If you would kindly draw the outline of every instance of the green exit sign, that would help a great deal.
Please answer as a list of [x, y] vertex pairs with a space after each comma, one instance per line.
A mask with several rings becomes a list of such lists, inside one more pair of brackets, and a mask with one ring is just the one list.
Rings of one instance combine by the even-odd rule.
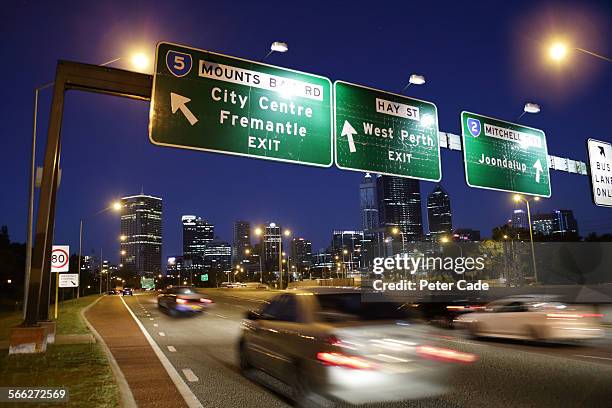
[[335, 114], [335, 158], [337, 166], [342, 169], [361, 171], [433, 181], [439, 181], [441, 177], [440, 149], [438, 135], [437, 107], [432, 103], [337, 80], [334, 84]]
[[461, 117], [465, 172], [467, 184], [471, 187], [475, 187], [545, 197], [550, 197], [551, 193], [550, 177], [548, 165], [546, 138], [544, 132], [541, 130], [468, 112], [462, 112]]
[[201, 277], [201, 281], [205, 282], [209, 280], [208, 274], [202, 274]]
[[323, 77], [174, 44], [162, 42], [157, 47], [149, 126], [149, 135], [151, 142], [158, 145], [184, 148], [325, 167], [332, 166], [332, 136], [331, 81]]

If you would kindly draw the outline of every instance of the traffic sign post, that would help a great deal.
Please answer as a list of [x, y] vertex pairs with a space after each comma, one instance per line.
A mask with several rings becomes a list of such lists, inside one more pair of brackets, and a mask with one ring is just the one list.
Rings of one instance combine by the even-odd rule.
[[545, 197], [550, 197], [551, 191], [546, 138], [542, 130], [516, 124], [464, 111], [461, 115], [463, 146], [466, 181], [469, 186], [473, 187]]
[[591, 182], [593, 198], [594, 203], [599, 206], [612, 207], [612, 143], [592, 139], [588, 139], [587, 143], [590, 166]]
[[[59, 289], [61, 286], [60, 278], [61, 272], [69, 272], [69, 246], [65, 245], [53, 245], [51, 255], [51, 272], [56, 272], [55, 302], [54, 314], [54, 318], [57, 319], [58, 315]], [[77, 277], [77, 283], [78, 281], [78, 275]]]
[[164, 42], [157, 45], [155, 71], [150, 113], [149, 134], [151, 142], [157, 145], [199, 150], [325, 167], [332, 166], [332, 139], [331, 82], [327, 78], [261, 63]]
[[334, 84], [335, 128], [335, 161], [337, 166], [342, 169], [407, 177], [431, 181], [440, 181], [441, 177], [440, 146], [438, 136], [437, 107], [432, 103], [337, 80]]

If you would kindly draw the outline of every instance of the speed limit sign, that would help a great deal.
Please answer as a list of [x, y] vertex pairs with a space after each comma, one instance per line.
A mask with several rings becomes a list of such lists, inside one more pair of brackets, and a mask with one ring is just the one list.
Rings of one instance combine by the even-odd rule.
[[51, 272], [69, 272], [69, 246], [65, 245], [53, 245], [52, 249], [51, 258]]

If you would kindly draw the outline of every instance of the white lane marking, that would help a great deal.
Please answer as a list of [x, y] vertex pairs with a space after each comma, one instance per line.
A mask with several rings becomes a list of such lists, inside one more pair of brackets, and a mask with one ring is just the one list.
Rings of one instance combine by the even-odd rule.
[[159, 334], [158, 332], [159, 336], [164, 337], [166, 336], [164, 332], [159, 332]]
[[154, 327], [158, 327], [158, 324], [154, 323], [153, 325]]
[[217, 314], [216, 316], [222, 318], [227, 319], [227, 317], [222, 315]]
[[167, 346], [168, 350], [171, 352], [176, 352], [176, 348], [173, 346]]
[[184, 381], [172, 364], [159, 347], [155, 341], [147, 331], [137, 317], [132, 311], [122, 297], [122, 301], [134, 320], [153, 349], [155, 353], [185, 401], [189, 408], [204, 408], [203, 406], [189, 387]]
[[153, 321], [155, 319], [153, 318], [149, 318], [150, 321]]
[[199, 381], [198, 377], [195, 375], [191, 369], [182, 369], [182, 371], [186, 378], [189, 382], [195, 382]]
[[612, 358], [604, 357], [595, 356], [585, 355], [574, 355], [574, 356], [587, 358], [598, 359], [604, 360], [608, 360], [612, 361]]

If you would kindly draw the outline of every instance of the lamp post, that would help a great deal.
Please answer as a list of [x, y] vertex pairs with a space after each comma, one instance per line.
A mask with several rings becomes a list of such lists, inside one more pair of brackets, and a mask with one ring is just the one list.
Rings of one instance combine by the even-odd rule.
[[[260, 266], [260, 282], [263, 286], [263, 271], [262, 262], [264, 251], [263, 239], [262, 241], [261, 239], [260, 246], [259, 262]], [[257, 227], [254, 232], [256, 236], [262, 236], [263, 232], [261, 228]]]
[[279, 260], [279, 265], [280, 281], [279, 281], [281, 291], [283, 288], [283, 280], [282, 261], [282, 255], [283, 235], [287, 237], [291, 236], [291, 231], [287, 229], [282, 231], [280, 227], [279, 228]]
[[398, 233], [401, 237], [402, 249], [402, 253], [405, 253], [405, 238], [404, 233], [401, 229], [397, 227], [393, 227], [391, 231], [392, 235], [398, 235]]
[[[527, 210], [529, 229], [531, 249], [533, 270], [534, 282], [537, 283], [538, 281], [536, 262], [533, 238], [533, 233], [531, 217], [530, 212], [530, 202], [531, 200], [524, 197], [516, 193], [513, 197], [514, 201], [518, 203], [522, 201], [526, 204]], [[533, 197], [532, 201], [539, 201], [540, 197]]]
[[[81, 267], [82, 249], [83, 233], [84, 221], [87, 218], [80, 218], [79, 237], [79, 251], [77, 264], [78, 269], [79, 281], [80, 282]], [[110, 210], [116, 211], [120, 211], [122, 207], [120, 202], [116, 201], [109, 206], [104, 208], [101, 210], [95, 213], [90, 216], [91, 217], [98, 215]], [[77, 298], [79, 298], [81, 289], [79, 284], [77, 292]], [[123, 234], [120, 239], [124, 241], [123, 237], [125, 237]]]
[[461, 246], [448, 237], [444, 236], [440, 238], [440, 242], [443, 244], [449, 243], [453, 243], [459, 249], [460, 253], [460, 257], [463, 257], [463, 254]]

